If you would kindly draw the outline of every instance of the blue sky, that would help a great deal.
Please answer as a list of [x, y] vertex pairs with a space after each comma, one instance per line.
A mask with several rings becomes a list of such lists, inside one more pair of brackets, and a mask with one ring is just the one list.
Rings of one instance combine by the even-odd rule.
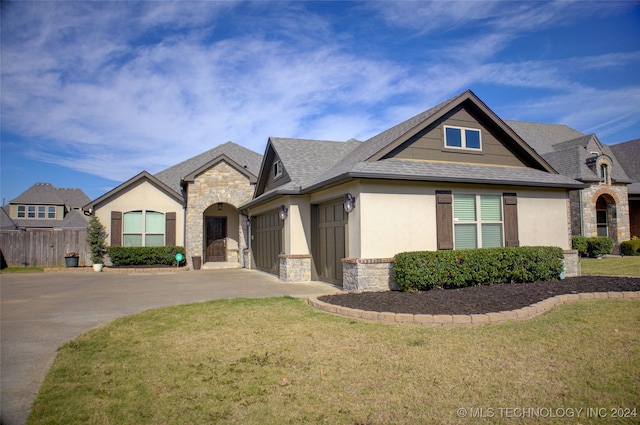
[[640, 1], [564, 1], [553, 2], [531, 1], [403, 1], [235, 2], [231, 1], [1, 2], [1, 196], [8, 202], [37, 182], [49, 182], [58, 187], [80, 187], [92, 200], [143, 170], [156, 172], [230, 140], [262, 154], [269, 136], [332, 140], [365, 139], [470, 88], [503, 119], [565, 124], [586, 134], [596, 133], [600, 140], [609, 144], [640, 138]]

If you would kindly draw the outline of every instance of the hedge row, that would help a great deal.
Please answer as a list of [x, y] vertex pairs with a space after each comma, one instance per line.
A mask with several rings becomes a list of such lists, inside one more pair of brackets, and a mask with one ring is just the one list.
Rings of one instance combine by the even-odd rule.
[[176, 254], [181, 253], [184, 257], [185, 253], [184, 247], [178, 246], [141, 247], [125, 247], [111, 246], [107, 248], [107, 252], [113, 265], [118, 266], [143, 265], [167, 265], [176, 266], [177, 262], [175, 258]]
[[603, 255], [611, 254], [613, 247], [613, 239], [606, 237], [595, 237], [573, 236], [572, 239], [572, 245], [573, 249], [578, 250], [581, 255], [587, 255], [590, 257], [597, 257]]
[[470, 286], [520, 282], [550, 281], [558, 279], [563, 270], [563, 249], [556, 247], [518, 247], [514, 248], [494, 248], [467, 250], [406, 252], [397, 254], [394, 258], [393, 278], [402, 291], [423, 291], [435, 288], [457, 288]]
[[623, 241], [620, 245], [622, 254], [628, 256], [640, 256], [640, 239], [633, 239], [628, 241]]

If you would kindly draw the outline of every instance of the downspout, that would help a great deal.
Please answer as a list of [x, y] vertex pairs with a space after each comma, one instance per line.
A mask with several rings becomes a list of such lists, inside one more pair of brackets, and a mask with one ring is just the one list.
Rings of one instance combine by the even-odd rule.
[[251, 251], [250, 246], [251, 235], [250, 231], [251, 221], [251, 217], [243, 212], [239, 211], [241, 215], [245, 217], [246, 233], [245, 242], [245, 246], [243, 250], [242, 251], [242, 267], [244, 268], [248, 268], [246, 263], [246, 259], [244, 254], [245, 250], [249, 251], [250, 252]]

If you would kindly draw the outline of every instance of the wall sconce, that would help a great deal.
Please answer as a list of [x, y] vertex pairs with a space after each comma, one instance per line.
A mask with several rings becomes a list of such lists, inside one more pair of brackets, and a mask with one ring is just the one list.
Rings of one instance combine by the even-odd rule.
[[282, 205], [279, 212], [279, 217], [281, 220], [285, 220], [287, 218], [288, 214], [288, 209], [283, 205]]
[[217, 207], [218, 211], [221, 211], [223, 209], [223, 205], [220, 201], [218, 204], [217, 202]]
[[352, 212], [355, 207], [356, 201], [356, 199], [352, 194], [348, 193], [344, 196], [344, 201], [343, 206], [346, 213], [348, 213]]

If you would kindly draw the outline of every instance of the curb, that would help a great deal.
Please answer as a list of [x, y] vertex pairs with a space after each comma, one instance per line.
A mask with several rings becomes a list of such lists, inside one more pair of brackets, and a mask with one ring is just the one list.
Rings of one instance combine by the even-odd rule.
[[[190, 266], [177, 267], [164, 267], [162, 268], [146, 267], [116, 268], [112, 267], [104, 267], [101, 273], [133, 274], [136, 273], [170, 273], [181, 272], [190, 270]], [[44, 268], [43, 272], [47, 273], [98, 273], [100, 272], [95, 272], [91, 266], [87, 266], [85, 267], [72, 267], [66, 268], [60, 267]]]
[[339, 306], [321, 301], [317, 298], [330, 294], [316, 295], [308, 298], [308, 304], [317, 309], [324, 312], [340, 315], [345, 317], [387, 323], [441, 326], [459, 326], [495, 324], [526, 320], [543, 315], [558, 306], [578, 301], [598, 299], [619, 299], [640, 300], [640, 291], [629, 291], [627, 292], [602, 292], [558, 295], [517, 310], [486, 313], [482, 314], [456, 315], [444, 315], [414, 314], [368, 311]]

